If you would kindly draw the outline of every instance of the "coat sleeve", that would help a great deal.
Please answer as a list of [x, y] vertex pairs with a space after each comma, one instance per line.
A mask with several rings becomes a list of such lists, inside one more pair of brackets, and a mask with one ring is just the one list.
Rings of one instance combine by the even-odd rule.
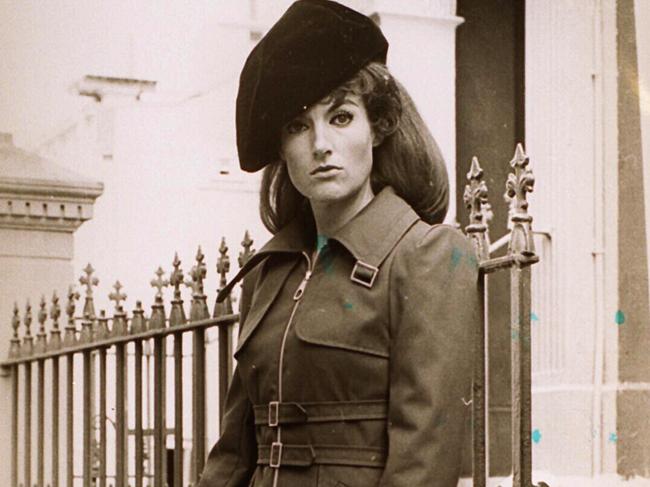
[[[242, 383], [238, 368], [236, 367], [227, 395], [224, 418], [223, 433], [210, 452], [199, 483], [197, 487], [247, 487], [256, 467], [257, 455], [257, 448], [253, 410], [246, 391]], [[240, 305], [240, 331], [250, 308], [252, 294], [257, 273], [252, 271], [244, 280]]]
[[472, 358], [472, 331], [481, 323], [477, 282], [478, 266], [471, 243], [461, 232], [447, 225], [432, 226], [417, 242], [399, 248], [391, 266], [390, 317], [391, 325], [390, 380], [388, 422], [388, 456], [380, 487], [456, 487], [460, 473], [461, 455], [466, 418], [469, 408], [463, 403], [471, 398]]

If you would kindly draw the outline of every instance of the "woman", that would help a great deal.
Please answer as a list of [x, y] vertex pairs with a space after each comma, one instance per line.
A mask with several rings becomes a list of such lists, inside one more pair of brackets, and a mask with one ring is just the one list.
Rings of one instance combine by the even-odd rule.
[[458, 482], [461, 446], [471, 382], [470, 335], [479, 322], [476, 266], [470, 242], [454, 228], [440, 224], [447, 210], [448, 178], [437, 147], [407, 94], [384, 67], [388, 45], [378, 27], [369, 18], [336, 3], [322, 0], [302, 0], [293, 4], [250, 54], [241, 75], [237, 106], [237, 137], [241, 167], [249, 172], [264, 168], [261, 196], [261, 217], [274, 236], [246, 265], [219, 296], [222, 300], [236, 282], [243, 278], [240, 333], [235, 356], [238, 362], [227, 399], [222, 435], [210, 454], [199, 485], [203, 487], [232, 486], [408, 487], [453, 486]]

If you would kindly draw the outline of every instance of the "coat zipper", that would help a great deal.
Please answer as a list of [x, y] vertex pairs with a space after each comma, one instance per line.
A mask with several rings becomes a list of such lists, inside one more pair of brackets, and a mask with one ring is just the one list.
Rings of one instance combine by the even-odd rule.
[[[312, 265], [311, 259], [307, 253], [303, 251], [302, 254], [307, 260], [307, 270], [303, 278], [293, 296], [294, 304], [284, 331], [281, 343], [278, 370], [278, 401], [280, 404], [283, 400], [282, 375], [284, 356], [284, 351], [289, 330], [290, 330], [295, 314], [308, 282], [311, 277], [316, 262], [319, 254], [317, 254]], [[279, 468], [276, 468], [274, 474], [273, 487], [277, 487], [279, 472]], [[281, 444], [281, 425], [277, 425], [277, 433], [276, 442]]]

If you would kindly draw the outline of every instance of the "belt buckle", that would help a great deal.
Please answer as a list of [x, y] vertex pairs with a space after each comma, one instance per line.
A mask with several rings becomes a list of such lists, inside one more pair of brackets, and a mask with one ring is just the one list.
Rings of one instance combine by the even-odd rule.
[[269, 427], [277, 427], [279, 424], [279, 401], [271, 401], [268, 405], [268, 423]]
[[[275, 441], [271, 445], [269, 460], [269, 466], [272, 468], [279, 468], [281, 465], [283, 443]], [[273, 461], [275, 457], [277, 457], [277, 461]]]

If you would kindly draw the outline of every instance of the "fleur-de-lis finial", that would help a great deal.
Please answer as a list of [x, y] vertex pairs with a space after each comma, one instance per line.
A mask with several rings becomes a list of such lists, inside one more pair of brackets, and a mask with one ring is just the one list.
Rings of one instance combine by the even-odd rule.
[[9, 357], [16, 357], [20, 355], [21, 343], [18, 332], [20, 325], [21, 320], [19, 314], [19, 308], [17, 302], [14, 302], [14, 305], [12, 319], [13, 336], [10, 343]]
[[[227, 274], [230, 269], [230, 260], [228, 254], [228, 247], [226, 244], [225, 238], [222, 238], [219, 250], [219, 256], [217, 262], [217, 271], [219, 275], [219, 291], [225, 288], [227, 281]], [[216, 301], [213, 311], [213, 316], [216, 317], [232, 314], [232, 300], [229, 292], [229, 294], [220, 302]], [[239, 258], [240, 266], [245, 258], [241, 253]], [[252, 241], [249, 242], [252, 246]]]
[[59, 303], [59, 298], [56, 292], [54, 290], [51, 301], [50, 317], [53, 321], [53, 328], [57, 330], [59, 326], [58, 321], [61, 314], [61, 311]]
[[513, 158], [510, 162], [510, 166], [514, 169], [514, 173], [509, 173], [507, 177], [505, 199], [510, 205], [510, 220], [512, 228], [509, 249], [509, 254], [520, 254], [527, 258], [535, 256], [533, 237], [531, 226], [532, 218], [528, 213], [527, 193], [532, 192], [535, 180], [532, 171], [529, 167], [529, 159], [524, 151], [523, 146], [518, 143]]
[[238, 263], [241, 269], [245, 264], [255, 252], [252, 246], [254, 242], [251, 238], [248, 230], [246, 230], [243, 240], [241, 243], [243, 250], [239, 252]]
[[25, 329], [25, 335], [23, 338], [23, 346], [22, 351], [24, 355], [31, 355], [33, 351], [33, 338], [31, 334], [32, 313], [31, 309], [31, 305], [29, 300], [27, 300], [23, 322]]
[[488, 203], [487, 198], [488, 191], [487, 186], [483, 178], [483, 171], [480, 165], [477, 157], [473, 157], [469, 171], [466, 176], [469, 183], [465, 187], [463, 198], [466, 206], [469, 210], [469, 223], [465, 230], [471, 239], [479, 261], [483, 261], [489, 259], [489, 245], [487, 221], [486, 220]]
[[69, 288], [67, 299], [68, 298], [66, 309], [66, 313], [68, 317], [68, 321], [74, 320], [74, 315], [76, 307], [75, 301], [79, 299], [80, 296], [78, 292], [73, 289], [75, 288], [71, 285]]
[[209, 312], [207, 308], [206, 299], [204, 292], [204, 279], [207, 273], [207, 269], [204, 260], [205, 257], [199, 245], [196, 256], [196, 263], [192, 268], [190, 273], [191, 281], [186, 281], [186, 285], [192, 288], [192, 301], [190, 311], [190, 320], [195, 321], [209, 317]]
[[39, 325], [39, 330], [37, 334], [37, 338], [36, 342], [37, 352], [41, 353], [46, 351], [47, 335], [45, 329], [45, 322], [47, 319], [48, 314], [46, 309], [47, 303], [44, 295], [42, 295], [39, 305], [38, 319]]
[[191, 288], [193, 293], [193, 297], [199, 297], [203, 295], [204, 288], [203, 281], [207, 273], [207, 269], [205, 264], [203, 261], [205, 256], [202, 252], [200, 245], [196, 255], [196, 264], [192, 268], [190, 272], [191, 280], [186, 280], [185, 285]]
[[[228, 253], [228, 247], [226, 243], [225, 237], [222, 237], [219, 249], [219, 255], [216, 268], [218, 273], [220, 277], [220, 289], [226, 286], [227, 280], [227, 274], [230, 270], [230, 259]], [[240, 253], [240, 266], [242, 261], [242, 257]]]
[[514, 173], [508, 175], [504, 197], [512, 206], [514, 214], [527, 214], [528, 203], [527, 200], [527, 193], [532, 192], [535, 180], [532, 171], [528, 168], [529, 162], [529, 157], [525, 154], [522, 144], [518, 143], [513, 157], [509, 164], [514, 169]]
[[177, 253], [175, 253], [173, 264], [174, 270], [173, 270], [169, 280], [170, 285], [172, 285], [174, 289], [174, 300], [180, 300], [181, 296], [180, 286], [183, 284], [183, 273], [180, 267], [181, 262], [179, 258]]
[[121, 313], [123, 310], [121, 302], [127, 299], [127, 294], [120, 292], [123, 287], [121, 283], [117, 280], [113, 286], [114, 291], [109, 294], [109, 300], [114, 301], [115, 303], [115, 309], [116, 313]]
[[75, 291], [73, 286], [70, 285], [67, 298], [66, 312], [68, 319], [68, 323], [65, 328], [64, 345], [67, 346], [72, 346], [76, 341], [76, 331], [74, 314], [75, 314], [76, 305], [75, 301], [79, 299], [80, 296], [78, 292]]
[[151, 280], [150, 283], [152, 287], [156, 288], [156, 293], [155, 297], [156, 301], [162, 301], [163, 297], [163, 291], [162, 293], [163, 288], [169, 286], [169, 281], [163, 278], [165, 272], [160, 265], [155, 273], [157, 277]]

